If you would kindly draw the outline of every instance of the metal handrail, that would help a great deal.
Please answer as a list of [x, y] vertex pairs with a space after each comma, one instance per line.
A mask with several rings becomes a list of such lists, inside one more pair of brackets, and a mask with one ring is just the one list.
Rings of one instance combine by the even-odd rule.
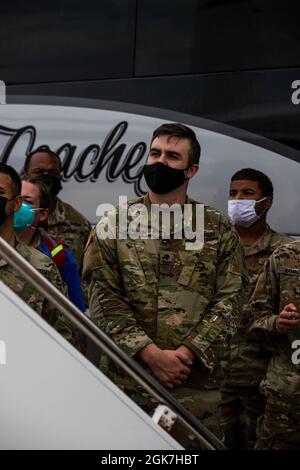
[[222, 442], [188, 411], [161, 385], [148, 374], [136, 361], [131, 358], [84, 314], [66, 297], [59, 291], [39, 272], [29, 263], [9, 244], [0, 236], [0, 254], [7, 263], [13, 267], [17, 272], [46, 298], [69, 320], [81, 331], [97, 345], [108, 356], [130, 376], [159, 402], [172, 408], [175, 412], [179, 420], [191, 431], [196, 435], [199, 440], [210, 450], [222, 450], [226, 449]]

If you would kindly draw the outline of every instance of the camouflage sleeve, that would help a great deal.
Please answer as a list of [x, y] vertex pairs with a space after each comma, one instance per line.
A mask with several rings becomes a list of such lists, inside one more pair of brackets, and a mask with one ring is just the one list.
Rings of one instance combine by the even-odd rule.
[[[42, 312], [42, 317], [46, 319], [54, 328], [58, 332], [68, 341], [73, 342], [75, 329], [70, 321], [65, 318], [52, 303], [45, 299]], [[67, 297], [67, 288], [62, 279], [56, 265], [52, 262], [51, 268], [47, 277], [48, 277], [49, 282]]]
[[192, 350], [206, 367], [211, 370], [220, 363], [220, 356], [230, 337], [236, 330], [243, 304], [244, 296], [244, 291], [248, 281], [248, 276], [242, 248], [241, 248], [238, 236], [229, 222], [224, 221], [224, 229], [220, 236], [221, 237], [214, 289], [214, 299], [201, 317], [199, 322], [191, 334], [183, 343]]
[[88, 286], [88, 295], [90, 314], [93, 322], [114, 340], [128, 355], [133, 356], [152, 341], [138, 324], [132, 311], [128, 300], [124, 291], [121, 274], [119, 270], [119, 265], [115, 240], [99, 240], [94, 232], [92, 238], [85, 252], [83, 266], [83, 278]]
[[259, 277], [253, 294], [250, 300], [251, 311], [253, 318], [253, 322], [251, 326], [251, 331], [263, 331], [266, 333], [276, 333], [275, 322], [278, 313], [279, 305], [279, 285], [277, 261], [277, 251], [274, 252], [265, 265]]

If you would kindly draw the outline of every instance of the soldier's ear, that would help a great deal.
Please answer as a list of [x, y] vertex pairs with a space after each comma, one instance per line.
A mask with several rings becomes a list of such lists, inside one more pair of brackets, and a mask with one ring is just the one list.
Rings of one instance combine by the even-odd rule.
[[14, 208], [14, 212], [16, 212], [20, 210], [22, 203], [22, 196], [20, 195], [15, 198]]
[[273, 202], [273, 198], [269, 196], [266, 200], [265, 203], [266, 210], [269, 210], [271, 207]]
[[49, 210], [47, 207], [46, 209], [42, 209], [40, 212], [40, 222], [45, 222], [47, 219], [49, 214]]

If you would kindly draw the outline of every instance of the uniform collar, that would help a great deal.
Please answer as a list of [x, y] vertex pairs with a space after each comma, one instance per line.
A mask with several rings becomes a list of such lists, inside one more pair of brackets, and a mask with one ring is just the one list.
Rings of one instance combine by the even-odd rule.
[[244, 247], [245, 257], [250, 256], [258, 253], [264, 251], [268, 251], [269, 247], [271, 243], [273, 232], [269, 226], [270, 225], [266, 225], [265, 231], [262, 235], [255, 243], [250, 246], [246, 247]]
[[55, 225], [58, 223], [64, 222], [66, 218], [63, 201], [59, 198], [57, 196], [56, 201], [56, 203], [53, 211], [49, 214], [48, 219], [48, 225]]
[[[148, 211], [151, 211], [151, 204], [149, 196], [149, 193], [146, 194], [146, 195], [142, 197], [140, 202], [144, 204], [147, 207]], [[189, 197], [187, 194], [185, 204], [189, 204], [193, 202]]]
[[[146, 207], [148, 214], [148, 229], [151, 229], [151, 207], [152, 205], [149, 196], [148, 192], [147, 194], [135, 202], [135, 204], [142, 204]], [[174, 222], [171, 218], [171, 221], [170, 234], [175, 234], [179, 230], [182, 234], [182, 229], [183, 225], [181, 222], [180, 227], [174, 227]], [[185, 204], [193, 204], [193, 202], [187, 195], [186, 198]], [[159, 232], [161, 235], [162, 231], [161, 223], [159, 225]], [[141, 223], [141, 226], [146, 226], [146, 221], [145, 224]], [[191, 216], [191, 220], [190, 225], [191, 225], [193, 216]], [[134, 218], [134, 213], [133, 216]]]

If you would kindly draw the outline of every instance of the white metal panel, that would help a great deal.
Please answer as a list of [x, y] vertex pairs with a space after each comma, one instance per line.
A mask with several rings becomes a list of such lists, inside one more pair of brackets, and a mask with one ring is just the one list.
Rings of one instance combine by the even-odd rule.
[[0, 281], [0, 333], [1, 351], [0, 374], [0, 449], [155, 449], [159, 450], [180, 449], [179, 444], [175, 441], [96, 368], [91, 364], [22, 301], [6, 286]]

